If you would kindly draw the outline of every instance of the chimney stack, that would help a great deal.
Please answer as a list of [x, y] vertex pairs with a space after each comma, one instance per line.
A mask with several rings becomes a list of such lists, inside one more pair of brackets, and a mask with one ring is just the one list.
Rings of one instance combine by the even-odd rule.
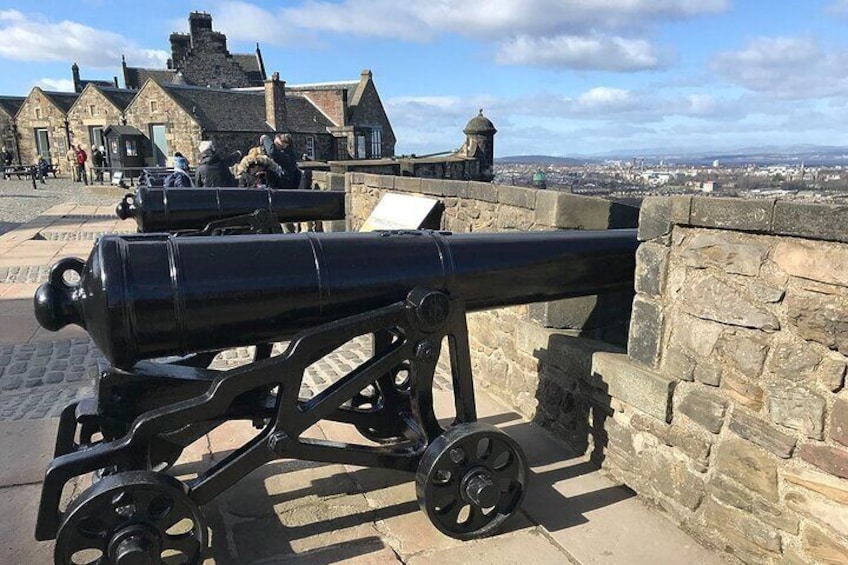
[[287, 113], [285, 91], [285, 81], [280, 80], [279, 72], [274, 72], [271, 78], [265, 81], [265, 98], [266, 120], [270, 127], [275, 131], [279, 132], [287, 130]]

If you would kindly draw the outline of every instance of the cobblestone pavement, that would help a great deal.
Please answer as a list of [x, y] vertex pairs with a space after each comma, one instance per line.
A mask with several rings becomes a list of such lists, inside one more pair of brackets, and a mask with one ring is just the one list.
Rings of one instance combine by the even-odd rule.
[[86, 187], [61, 176], [55, 179], [51, 177], [43, 184], [36, 183], [37, 188], [33, 191], [31, 181], [14, 179], [10, 180], [0, 180], [0, 235], [36, 217], [49, 208], [57, 204], [70, 203], [89, 205], [115, 205], [126, 190], [106, 185], [92, 185]]
[[[100, 363], [106, 362], [91, 340], [87, 338], [78, 339], [50, 341], [32, 344], [0, 346], [0, 421], [52, 417], [58, 417], [66, 403], [91, 394], [91, 387]], [[310, 398], [368, 359], [370, 351], [370, 339], [359, 337], [307, 368], [300, 396]], [[255, 349], [251, 346], [224, 351], [215, 358], [210, 369], [225, 370], [246, 364], [252, 360]], [[437, 390], [451, 390], [447, 368], [443, 364], [437, 373], [435, 381]], [[272, 355], [280, 355], [285, 349], [287, 343], [276, 343]]]

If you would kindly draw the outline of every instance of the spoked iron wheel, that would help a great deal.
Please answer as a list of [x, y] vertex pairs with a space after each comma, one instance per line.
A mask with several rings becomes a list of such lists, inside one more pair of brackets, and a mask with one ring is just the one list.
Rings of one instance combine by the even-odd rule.
[[183, 484], [173, 477], [147, 471], [132, 471], [107, 476], [83, 493], [73, 501], [66, 512], [56, 539], [54, 561], [56, 565], [197, 565], [202, 563], [208, 540], [206, 519], [196, 505], [186, 494]]
[[416, 473], [416, 492], [420, 507], [439, 530], [449, 536], [463, 540], [476, 539], [496, 533], [506, 520], [517, 512], [526, 493], [528, 470], [523, 451], [513, 439], [496, 427], [478, 422], [457, 425], [440, 436], [427, 448]]

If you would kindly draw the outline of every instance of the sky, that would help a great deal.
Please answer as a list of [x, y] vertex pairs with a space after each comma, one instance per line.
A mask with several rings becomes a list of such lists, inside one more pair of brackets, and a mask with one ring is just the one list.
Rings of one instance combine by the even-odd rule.
[[563, 156], [605, 154], [624, 150], [677, 152], [718, 151], [760, 146], [848, 145], [848, 0], [302, 0], [270, 1], [92, 0], [21, 2], [0, 1], [0, 95], [26, 95], [35, 84], [49, 90], [71, 90], [70, 64], [77, 61], [87, 79], [107, 79], [120, 74], [121, 54], [134, 66], [163, 66], [169, 54], [168, 35], [173, 31], [187, 31], [190, 10], [211, 12], [215, 29], [228, 34], [230, 52], [252, 52], [259, 41], [268, 73], [277, 71], [289, 84], [357, 80], [362, 69], [369, 68], [397, 136], [397, 154], [440, 152], [458, 148], [464, 140], [463, 127], [481, 108], [496, 127], [495, 156], [539, 154]]

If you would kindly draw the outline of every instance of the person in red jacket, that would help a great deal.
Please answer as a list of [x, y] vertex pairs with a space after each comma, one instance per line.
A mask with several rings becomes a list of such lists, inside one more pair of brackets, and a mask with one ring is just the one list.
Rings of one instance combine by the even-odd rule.
[[87, 159], [87, 155], [84, 149], [84, 145], [79, 145], [78, 144], [76, 154], [78, 177], [88, 186], [86, 171], [85, 166]]

